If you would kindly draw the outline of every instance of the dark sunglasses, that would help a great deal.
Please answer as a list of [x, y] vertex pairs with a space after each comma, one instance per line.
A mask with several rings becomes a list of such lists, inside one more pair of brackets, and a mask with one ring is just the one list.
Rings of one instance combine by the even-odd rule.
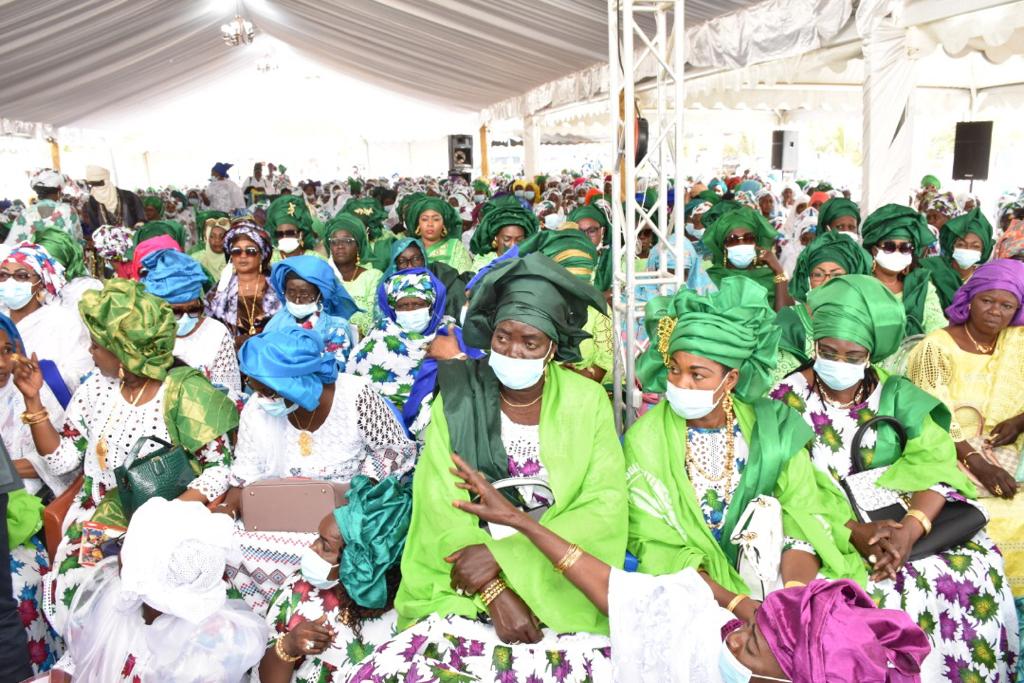
[[894, 253], [898, 251], [903, 254], [911, 254], [914, 250], [914, 245], [909, 242], [903, 242], [899, 243], [892, 241], [886, 241], [878, 244], [878, 248], [886, 253]]
[[239, 247], [234, 247], [228, 252], [232, 256], [239, 256], [243, 254], [243, 253], [248, 256], [256, 256], [260, 254], [260, 250], [256, 247], [247, 247], [243, 248]]
[[278, 238], [297, 237], [299, 236], [299, 232], [296, 230], [280, 230], [276, 231], [276, 235]]
[[9, 279], [13, 278], [17, 282], [32, 282], [36, 276], [35, 274], [24, 270], [19, 270], [13, 273], [5, 271], [0, 271], [0, 283], [5, 282]]
[[756, 236], [752, 233], [743, 233], [728, 236], [724, 242], [727, 245], [754, 244], [756, 243]]

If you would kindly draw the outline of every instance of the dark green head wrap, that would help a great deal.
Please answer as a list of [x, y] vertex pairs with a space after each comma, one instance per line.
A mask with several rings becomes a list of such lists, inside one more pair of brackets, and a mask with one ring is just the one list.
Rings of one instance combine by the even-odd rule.
[[[196, 221], [198, 236], [199, 240], [205, 244], [207, 240], [208, 234], [206, 223], [208, 219], [229, 218], [231, 217], [223, 211], [200, 211], [196, 212]], [[225, 227], [225, 231], [229, 229]]]
[[346, 213], [354, 215], [362, 221], [365, 227], [368, 239], [372, 241], [380, 237], [384, 229], [384, 220], [388, 217], [388, 213], [374, 196], [348, 199], [339, 213]]
[[842, 197], [833, 197], [820, 206], [818, 217], [818, 222], [819, 234], [832, 229], [830, 224], [836, 219], [843, 216], [852, 216], [859, 227], [861, 222], [860, 210], [857, 204], [850, 200]]
[[364, 225], [360, 219], [352, 214], [340, 212], [325, 224], [322, 237], [324, 244], [329, 248], [329, 240], [336, 232], [346, 232], [356, 240], [359, 257], [361, 261], [368, 262], [372, 257]]
[[536, 252], [544, 254], [563, 267], [573, 275], [589, 283], [592, 279], [598, 258], [597, 250], [587, 236], [575, 228], [555, 231], [547, 230], [539, 232], [519, 245], [519, 254], [523, 256]]
[[807, 297], [812, 316], [813, 338], [817, 340], [828, 337], [840, 339], [858, 344], [870, 351], [871, 362], [878, 362], [893, 354], [899, 347], [905, 337], [906, 317], [902, 303], [876, 278], [870, 275], [848, 275], [834, 279], [811, 291]]
[[721, 197], [715, 192], [712, 190], [705, 190], [697, 195], [698, 199], [711, 203], [712, 205], [716, 205], [722, 201]]
[[359, 194], [362, 190], [363, 184], [360, 180], [355, 178], [350, 177], [347, 179], [347, 183], [350, 193], [354, 195]]
[[[410, 223], [407, 216], [408, 209], [412, 204], [422, 198], [428, 196], [423, 192], [413, 192], [401, 198], [398, 202], [397, 211], [398, 215], [406, 226], [409, 227]], [[411, 228], [408, 232], [412, 232]]]
[[573, 222], [578, 224], [580, 220], [588, 218], [596, 220], [604, 229], [604, 238], [602, 243], [605, 245], [610, 245], [612, 228], [608, 218], [604, 211], [592, 204], [579, 206], [566, 216], [566, 222]]
[[939, 240], [942, 254], [951, 259], [956, 240], [964, 237], [969, 233], [973, 233], [980, 237], [982, 244], [982, 262], [986, 262], [990, 258], [994, 245], [993, 236], [993, 229], [990, 223], [978, 207], [964, 214], [949, 220], [940, 230]]
[[313, 219], [305, 200], [301, 195], [282, 195], [273, 201], [267, 209], [264, 228], [271, 238], [272, 243], [276, 248], [278, 241], [276, 231], [278, 226], [287, 224], [296, 225], [300, 232], [302, 245], [306, 249], [314, 249], [317, 237], [313, 229]]
[[91, 290], [84, 293], [79, 304], [79, 312], [86, 327], [98, 344], [115, 355], [129, 372], [159, 381], [163, 380], [172, 364], [177, 325], [173, 311], [165, 301], [146, 292], [144, 286], [138, 282], [117, 277], [106, 281], [102, 290]]
[[462, 219], [458, 211], [445, 200], [439, 197], [431, 196], [424, 196], [411, 204], [408, 209], [407, 219], [405, 223], [409, 232], [419, 236], [418, 222], [421, 215], [426, 211], [431, 210], [440, 214], [447, 232], [446, 238], [458, 238], [462, 233]]
[[44, 248], [52, 257], [65, 267], [64, 277], [69, 280], [86, 275], [83, 250], [80, 244], [64, 231], [56, 228], [46, 228], [35, 233], [34, 239], [35, 243]]
[[506, 195], [499, 198], [485, 202], [481, 208], [479, 223], [471, 241], [471, 250], [474, 254], [481, 255], [488, 254], [495, 250], [493, 243], [499, 230], [507, 226], [520, 226], [525, 232], [525, 237], [529, 238], [539, 232], [539, 221], [533, 212], [522, 207], [514, 196]]
[[479, 179], [474, 180], [472, 186], [475, 193], [479, 194], [483, 194], [489, 198], [491, 194], [489, 183], [485, 180], [481, 178], [477, 178]]
[[897, 204], [887, 204], [872, 212], [864, 221], [861, 227], [864, 248], [870, 251], [873, 246], [888, 239], [903, 239], [912, 241], [919, 258], [924, 255], [934, 238], [927, 226], [926, 217], [910, 207]]
[[655, 297], [645, 307], [645, 326], [652, 344], [637, 361], [637, 376], [646, 391], [662, 393], [666, 387], [668, 364], [674, 352], [683, 351], [715, 361], [731, 369], [739, 369], [739, 380], [734, 392], [741, 400], [749, 402], [763, 395], [770, 385], [770, 370], [774, 368], [781, 330], [775, 323], [775, 312], [768, 306], [766, 289], [747, 278], [729, 278], [722, 281], [719, 291], [702, 296], [690, 289], [682, 289], [676, 295]]
[[163, 200], [158, 196], [149, 195], [143, 198], [142, 203], [144, 207], [152, 207], [156, 209], [158, 217], [163, 217], [165, 208]]
[[186, 231], [184, 227], [180, 222], [171, 220], [159, 220], [146, 223], [135, 231], [133, 238], [133, 246], [137, 246], [141, 242], [154, 237], [162, 235], [167, 235], [174, 239], [183, 250], [185, 247], [186, 235]]
[[704, 214], [702, 221], [706, 230], [701, 242], [709, 249], [714, 264], [722, 264], [725, 257], [725, 249], [724, 242], [729, 233], [738, 228], [748, 228], [755, 234], [757, 246], [763, 249], [772, 249], [778, 234], [759, 211], [743, 206], [730, 210], [714, 219], [710, 226], [707, 222], [707, 217], [719, 207], [730, 202], [728, 200], [720, 203]]
[[475, 285], [463, 329], [463, 338], [468, 345], [482, 349], [489, 349], [495, 326], [503, 320], [513, 320], [535, 327], [554, 341], [556, 348], [555, 359], [560, 362], [576, 362], [580, 361], [579, 344], [590, 336], [582, 330], [588, 318], [588, 307], [602, 312], [606, 310], [605, 298], [594, 288], [573, 275], [543, 254], [533, 253], [524, 257], [510, 259], [497, 265]]
[[712, 208], [705, 212], [701, 217], [702, 226], [707, 230], [716, 221], [725, 214], [741, 208], [749, 208], [744, 206], [738, 202], [733, 200], [722, 200], [719, 198], [717, 202], [712, 203]]
[[868, 252], [847, 235], [836, 231], [829, 231], [820, 235], [800, 252], [788, 287], [790, 295], [798, 301], [804, 302], [810, 287], [809, 277], [812, 270], [821, 263], [833, 262], [841, 266], [848, 275], [856, 274], [871, 275], [872, 259]]

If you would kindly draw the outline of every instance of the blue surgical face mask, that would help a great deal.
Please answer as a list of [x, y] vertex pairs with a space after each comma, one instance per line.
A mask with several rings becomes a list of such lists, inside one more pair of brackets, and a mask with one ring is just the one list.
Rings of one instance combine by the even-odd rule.
[[724, 383], [726, 378], [724, 376], [719, 385], [714, 389], [709, 390], [699, 389], [685, 389], [678, 387], [670, 382], [667, 383], [665, 395], [673, 411], [682, 418], [689, 420], [702, 418], [711, 413], [722, 399], [715, 400], [714, 395]]
[[738, 245], [727, 247], [727, 257], [730, 263], [735, 267], [741, 269], [749, 267], [754, 261], [756, 257], [756, 246], [752, 244], [742, 244]]
[[489, 356], [489, 364], [501, 384], [512, 390], [521, 390], [533, 386], [539, 382], [543, 374], [547, 361], [547, 357], [553, 346], [553, 342], [549, 342], [549, 348], [543, 357], [533, 359], [515, 358], [505, 356], [492, 350]]
[[698, 239], [702, 238], [705, 230], [704, 228], [697, 229], [694, 223], [685, 223], [685, 231], [689, 234]]
[[329, 579], [328, 577], [332, 570], [340, 565], [330, 563], [325, 560], [310, 547], [306, 547], [302, 552], [300, 564], [300, 570], [303, 578], [314, 587], [323, 590], [331, 589], [339, 584], [339, 579]]
[[825, 385], [836, 391], [842, 391], [854, 386], [864, 378], [867, 363], [857, 364], [839, 361], [829, 360], [818, 356], [814, 363], [814, 372]]
[[[725, 640], [723, 640], [720, 652], [719, 661], [719, 671], [724, 683], [748, 683], [753, 676], [752, 671], [738, 660], [729, 648]], [[762, 680], [777, 681], [784, 683], [791, 683], [789, 679], [778, 678], [759, 674], [758, 678]]]
[[983, 253], [979, 250], [959, 248], [955, 248], [952, 254], [952, 257], [962, 269], [968, 269], [980, 262]]
[[266, 414], [272, 417], [285, 417], [299, 408], [298, 403], [288, 406], [283, 398], [279, 397], [272, 399], [258, 395], [254, 398], [257, 400], [260, 407]]
[[178, 319], [177, 330], [176, 335], [179, 337], [184, 337], [190, 334], [197, 326], [199, 319], [198, 314], [183, 314]]
[[19, 310], [28, 304], [32, 298], [33, 294], [33, 284], [30, 282], [17, 282], [13, 278], [9, 278], [6, 282], [0, 283], [0, 302], [7, 306], [11, 310]]
[[315, 301], [307, 304], [300, 304], [286, 300], [286, 307], [289, 313], [297, 319], [302, 320], [320, 311], [321, 305], [319, 301]]
[[431, 310], [429, 306], [407, 311], [396, 311], [395, 316], [396, 323], [404, 330], [411, 333], [423, 333], [430, 321], [431, 317]]

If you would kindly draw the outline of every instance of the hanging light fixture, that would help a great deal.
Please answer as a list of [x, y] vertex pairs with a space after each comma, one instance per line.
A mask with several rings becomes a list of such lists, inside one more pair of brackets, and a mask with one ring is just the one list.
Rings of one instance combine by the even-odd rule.
[[252, 43], [254, 39], [255, 33], [254, 25], [249, 21], [242, 17], [241, 0], [238, 0], [236, 7], [236, 13], [233, 19], [229, 22], [222, 25], [221, 30], [222, 38], [227, 45], [232, 46], [237, 46]]

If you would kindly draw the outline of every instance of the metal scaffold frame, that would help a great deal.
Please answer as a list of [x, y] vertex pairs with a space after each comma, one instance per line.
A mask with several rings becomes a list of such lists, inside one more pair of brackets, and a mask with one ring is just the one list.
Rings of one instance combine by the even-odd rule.
[[[643, 396], [636, 383], [635, 360], [644, 347], [638, 335], [638, 323], [643, 317], [642, 302], [637, 301], [637, 288], [655, 286], [662, 295], [674, 292], [684, 281], [685, 251], [668, 238], [674, 234], [675, 215], [670, 218], [669, 193], [670, 179], [675, 179], [682, 191], [683, 167], [684, 38], [684, 0], [609, 0], [608, 10], [610, 110], [614, 124], [615, 163], [612, 186], [613, 323], [615, 346], [613, 377], [616, 424], [621, 434], [634, 421]], [[653, 79], [657, 106], [650, 121], [648, 154], [636, 161], [636, 91], [642, 66], [645, 83]], [[651, 228], [659, 241], [659, 266], [656, 270], [638, 272], [635, 266], [637, 235], [643, 228]], [[646, 208], [636, 201], [638, 178], [646, 179], [646, 186], [657, 190], [657, 200]], [[654, 33], [650, 36], [637, 19], [645, 15], [653, 19]], [[668, 251], [674, 257], [676, 268], [669, 271]]]

